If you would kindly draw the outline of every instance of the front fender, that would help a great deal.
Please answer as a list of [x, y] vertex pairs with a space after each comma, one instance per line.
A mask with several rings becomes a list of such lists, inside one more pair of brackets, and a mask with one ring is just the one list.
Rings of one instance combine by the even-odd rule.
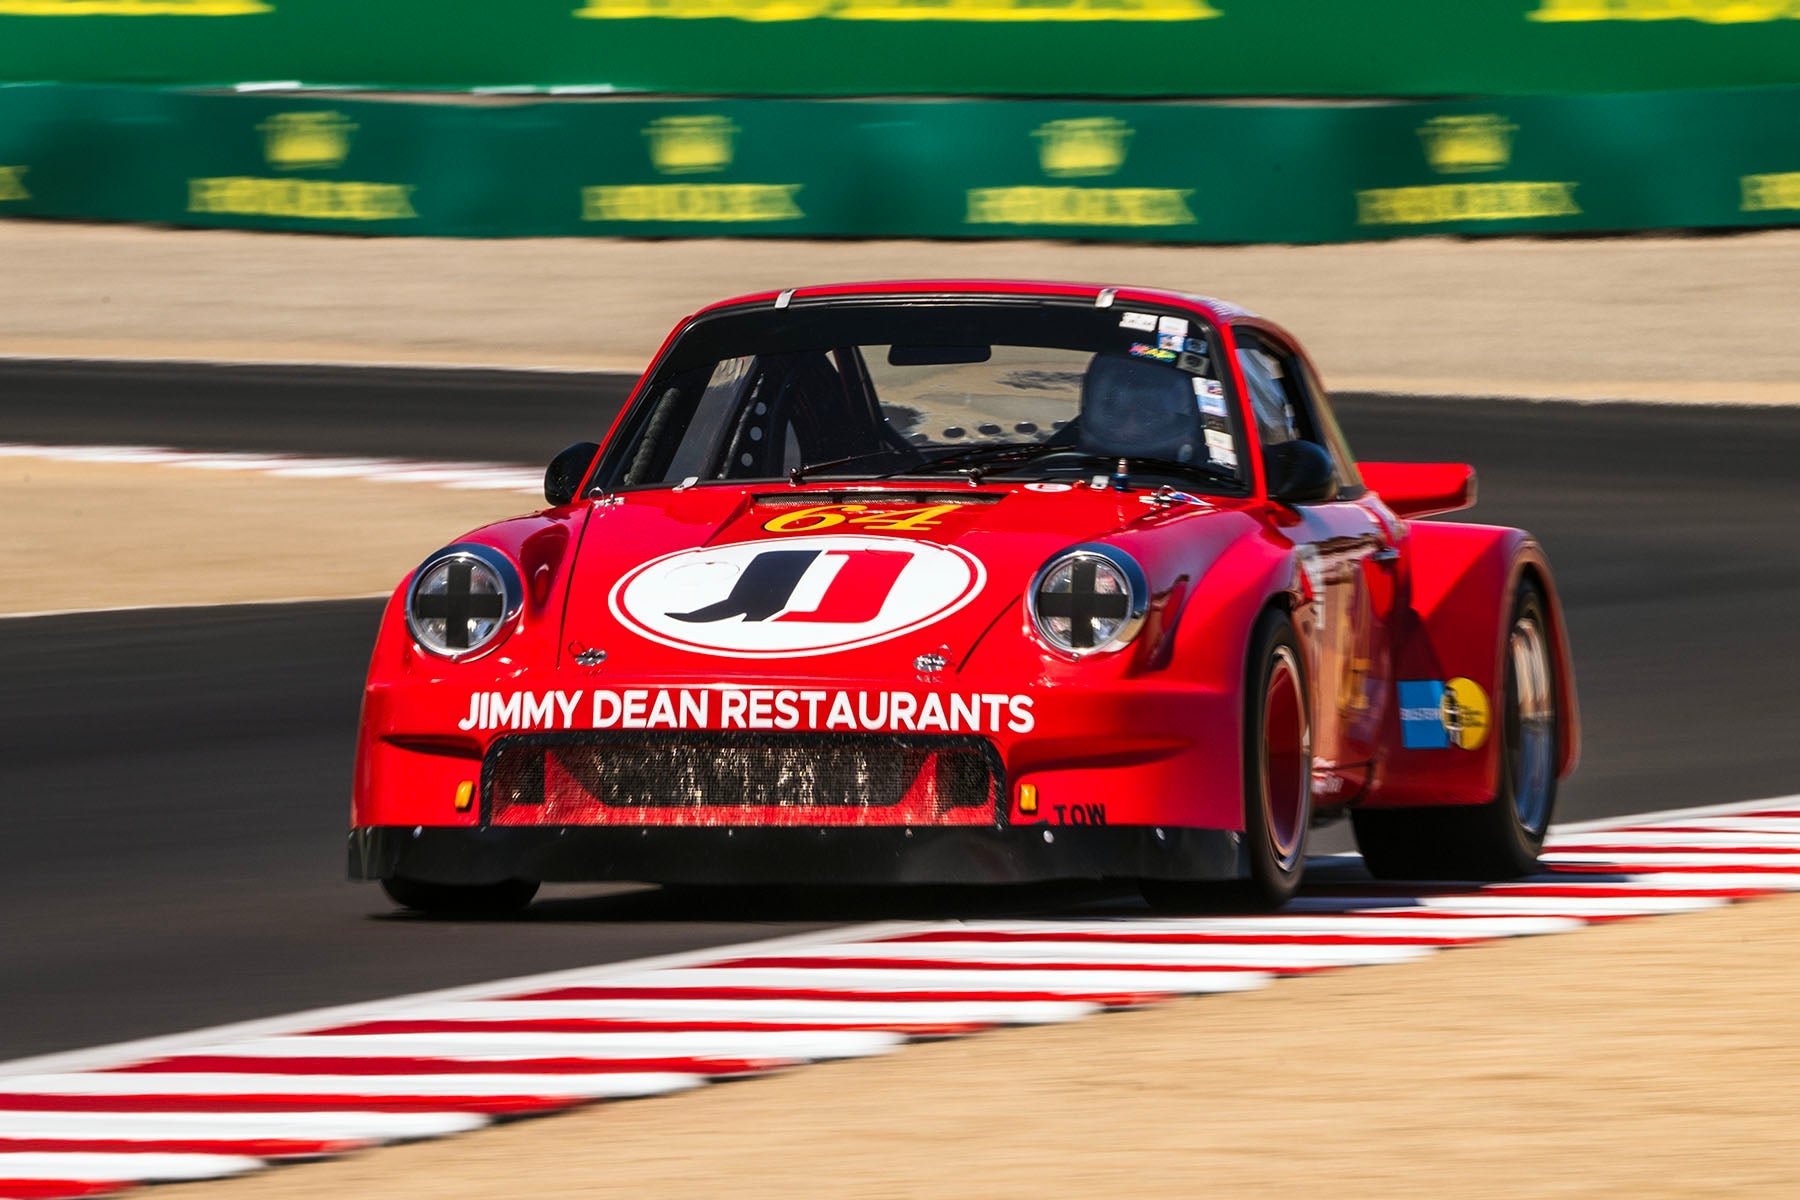
[[[1135, 738], [1153, 738], [1157, 767], [1079, 774], [1090, 794], [1111, 796], [1109, 822], [1239, 829], [1243, 820], [1243, 689], [1249, 640], [1259, 618], [1272, 601], [1288, 608], [1298, 575], [1291, 543], [1248, 514], [1209, 517], [1186, 532], [1175, 525], [1111, 535], [1105, 540], [1133, 555], [1148, 573], [1153, 594], [1149, 616], [1138, 638], [1126, 650], [1075, 660], [1046, 649], [1033, 633], [1021, 599], [995, 622], [960, 669], [962, 679], [1009, 681], [1043, 697], [1043, 706], [1082, 712], [1085, 719], [1067, 724], [1045, 720], [1031, 735], [1013, 740], [1008, 751], [1008, 767], [1028, 780], [1038, 771], [1088, 772], [1113, 753], [1136, 746]], [[1155, 712], [1134, 725], [1132, 704], [1148, 702]]]
[[[440, 729], [413, 729], [396, 722], [389, 696], [395, 685], [431, 680], [463, 687], [515, 677], [530, 663], [556, 660], [573, 552], [583, 530], [589, 506], [580, 503], [482, 527], [457, 540], [488, 545], [506, 554], [518, 568], [525, 591], [519, 621], [491, 653], [455, 663], [418, 651], [406, 626], [404, 607], [412, 579], [410, 573], [393, 591], [378, 629], [362, 700], [352, 791], [352, 824], [413, 824], [444, 819], [459, 785], [478, 776], [482, 745], [478, 738]], [[472, 812], [450, 815], [449, 820], [472, 824], [476, 817]]]

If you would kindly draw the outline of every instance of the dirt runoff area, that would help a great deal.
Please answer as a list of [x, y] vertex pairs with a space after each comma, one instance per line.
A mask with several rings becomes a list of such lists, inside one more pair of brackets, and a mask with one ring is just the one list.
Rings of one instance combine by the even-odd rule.
[[1456, 240], [1440, 238], [1329, 246], [1198, 247], [1010, 241], [928, 242], [521, 240], [364, 238], [0, 221], [0, 354], [330, 361], [429, 362], [640, 369], [676, 320], [705, 303], [744, 292], [840, 280], [927, 277], [1049, 278], [1165, 286], [1227, 297], [1281, 321], [1307, 344], [1331, 387], [1466, 394], [1749, 401], [1800, 399], [1800, 353], [1793, 282], [1800, 274], [1800, 231], [1661, 237]]
[[159, 465], [72, 463], [37, 458], [0, 458], [0, 581], [0, 615], [102, 608], [332, 598], [389, 593], [428, 553], [474, 527], [543, 505], [517, 493], [457, 490], [427, 484], [278, 478], [261, 472], [220, 472]]
[[1007, 1198], [1240, 1196], [1388, 1200], [1579, 1198], [1789, 1200], [1800, 1193], [1793, 1119], [1800, 1102], [1799, 896], [1448, 952], [1423, 961], [1284, 981], [1262, 992], [1194, 999], [1063, 1027], [1010, 1030], [671, 1097], [611, 1105], [480, 1132], [448, 1142], [381, 1149], [333, 1163], [284, 1168], [230, 1183], [157, 1189], [157, 1200], [332, 1200], [345, 1196], [429, 1196], [437, 1200], [633, 1197], [781, 1200], [802, 1196]]

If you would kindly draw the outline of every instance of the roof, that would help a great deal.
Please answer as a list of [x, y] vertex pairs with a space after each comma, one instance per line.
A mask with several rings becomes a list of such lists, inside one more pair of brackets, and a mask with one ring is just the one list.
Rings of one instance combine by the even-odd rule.
[[1101, 308], [1134, 301], [1192, 310], [1215, 323], [1256, 315], [1230, 302], [1192, 293], [1138, 286], [1025, 280], [965, 279], [959, 280], [906, 280], [850, 282], [804, 286], [783, 291], [768, 291], [740, 296], [707, 306], [701, 313], [729, 307], [784, 304], [796, 297], [823, 299], [834, 297], [956, 293], [1059, 297], [1090, 297]]

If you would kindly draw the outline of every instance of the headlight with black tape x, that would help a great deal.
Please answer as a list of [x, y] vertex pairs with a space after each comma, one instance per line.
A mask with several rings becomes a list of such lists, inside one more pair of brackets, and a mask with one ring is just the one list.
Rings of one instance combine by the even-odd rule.
[[1129, 554], [1107, 544], [1087, 544], [1068, 550], [1051, 559], [1037, 573], [1027, 594], [1027, 610], [1038, 637], [1053, 650], [1078, 657], [1117, 650], [1130, 643], [1144, 625], [1149, 599], [1148, 581], [1141, 567]]
[[408, 628], [419, 647], [435, 655], [456, 661], [476, 656], [494, 647], [519, 616], [524, 594], [518, 571], [504, 555], [489, 546], [459, 543], [428, 557], [415, 574], [407, 596], [406, 617]]

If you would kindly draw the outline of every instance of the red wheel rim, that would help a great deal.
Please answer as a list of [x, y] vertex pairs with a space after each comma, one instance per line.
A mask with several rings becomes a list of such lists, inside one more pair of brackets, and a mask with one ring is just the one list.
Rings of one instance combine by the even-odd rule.
[[1292, 649], [1284, 645], [1276, 650], [1269, 672], [1263, 707], [1263, 790], [1265, 823], [1275, 863], [1285, 872], [1299, 864], [1310, 807], [1310, 737], [1296, 658]]

